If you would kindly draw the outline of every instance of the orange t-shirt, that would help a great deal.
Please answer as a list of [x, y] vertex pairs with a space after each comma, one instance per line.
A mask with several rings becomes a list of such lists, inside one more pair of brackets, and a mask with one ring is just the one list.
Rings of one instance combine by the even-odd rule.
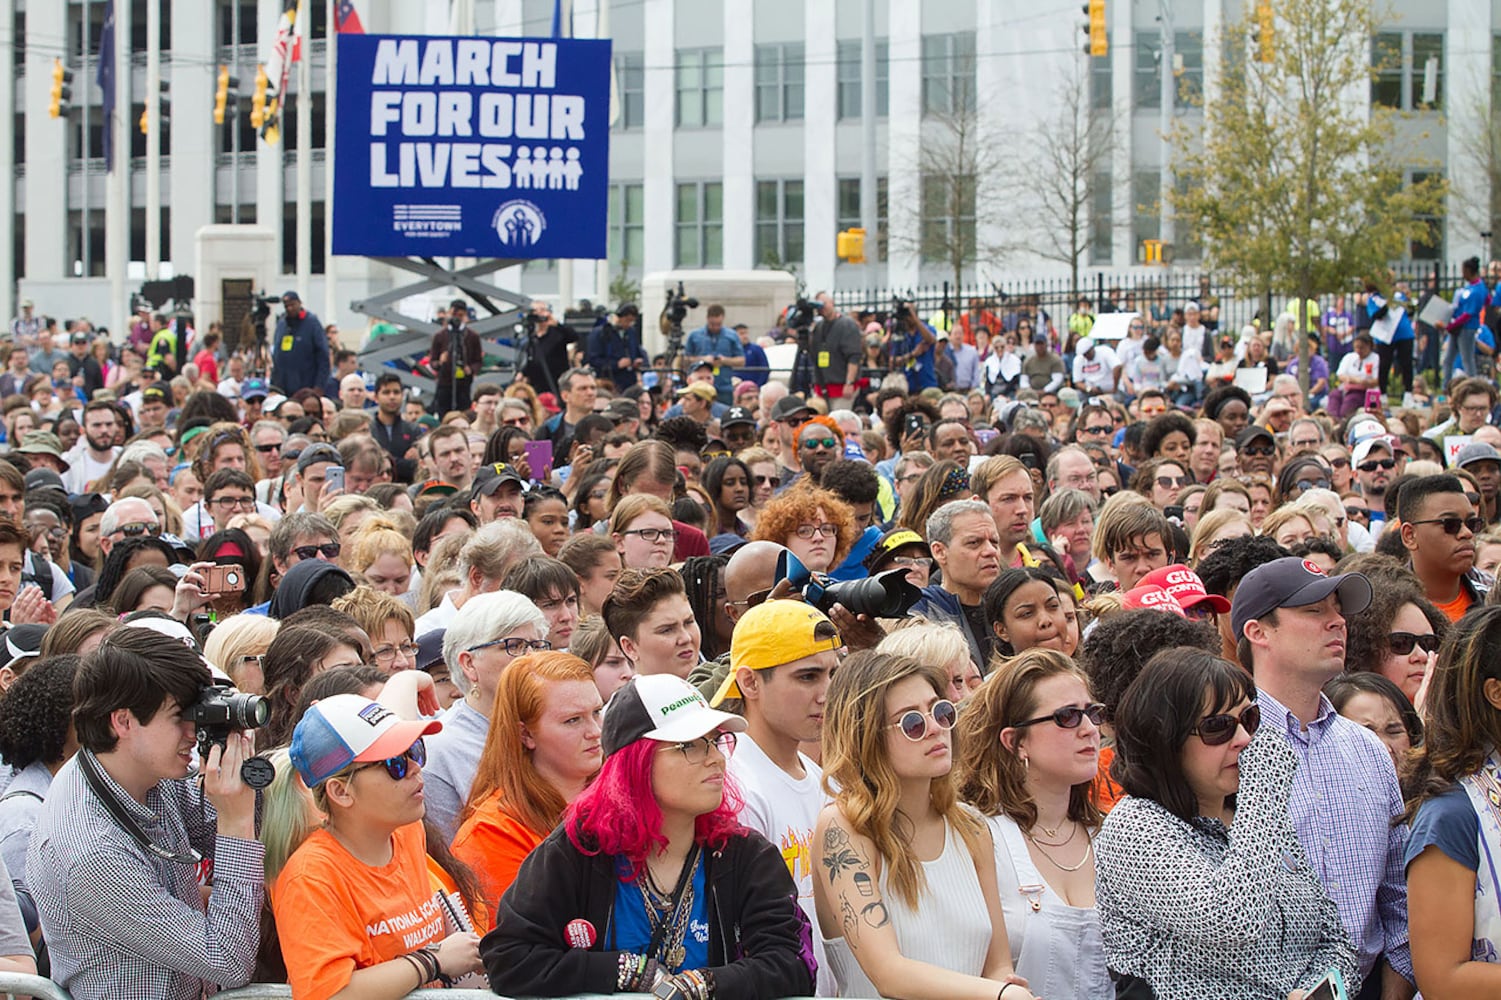
[[1473, 604], [1473, 600], [1466, 588], [1461, 586], [1455, 599], [1447, 603], [1435, 603], [1436, 607], [1452, 622], [1457, 622]]
[[546, 835], [535, 831], [501, 810], [501, 790], [496, 790], [481, 803], [474, 812], [460, 827], [451, 846], [454, 855], [473, 869], [483, 889], [486, 904], [493, 910], [516, 877], [519, 867], [528, 854], [542, 842]]
[[492, 909], [483, 899], [476, 900], [472, 908], [464, 901], [455, 882], [450, 875], [430, 854], [427, 859], [428, 873], [430, 878], [432, 891], [447, 896], [466, 912], [474, 932], [482, 936], [493, 928]]
[[355, 859], [326, 829], [316, 830], [294, 853], [272, 888], [273, 910], [292, 989], [297, 1000], [326, 1000], [347, 986], [356, 970], [371, 967], [445, 938], [444, 913], [431, 886], [427, 865], [424, 828], [419, 821], [398, 829], [393, 836], [393, 856], [389, 864], [375, 869]]
[[1097, 802], [1100, 809], [1107, 813], [1123, 798], [1125, 793], [1118, 784], [1111, 779], [1109, 772], [1114, 756], [1114, 746], [1100, 746], [1098, 758], [1098, 773], [1094, 783]]

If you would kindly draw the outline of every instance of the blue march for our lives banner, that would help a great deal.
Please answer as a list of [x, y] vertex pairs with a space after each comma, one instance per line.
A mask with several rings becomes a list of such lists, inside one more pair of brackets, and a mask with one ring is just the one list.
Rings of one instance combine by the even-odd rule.
[[356, 35], [338, 36], [334, 253], [379, 256], [480, 256], [518, 258], [602, 258], [606, 255], [611, 44], [608, 40]]

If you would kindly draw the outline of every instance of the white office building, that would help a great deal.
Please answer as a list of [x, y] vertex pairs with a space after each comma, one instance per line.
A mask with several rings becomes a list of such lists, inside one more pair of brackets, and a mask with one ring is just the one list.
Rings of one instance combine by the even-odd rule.
[[[1037, 171], [1041, 163], [1039, 125], [1057, 120], [1069, 81], [1078, 77], [1096, 113], [1117, 115], [1115, 152], [1100, 168], [1085, 263], [1117, 273], [1138, 265], [1141, 243], [1162, 235], [1157, 209], [1166, 146], [1161, 138], [1160, 13], [1171, 22], [1179, 90], [1195, 91], [1219, 62], [1223, 26], [1239, 22], [1248, 0], [1107, 0], [1109, 56], [1086, 58], [1080, 0], [874, 0], [877, 235], [869, 238], [867, 264], [842, 263], [835, 254], [838, 230], [859, 225], [863, 158], [861, 46], [866, 0], [572, 0], [575, 35], [613, 37], [620, 113], [611, 136], [610, 261], [537, 262], [504, 274], [500, 283], [530, 295], [607, 299], [610, 279], [678, 269], [793, 266], [809, 288], [907, 288], [944, 281], [951, 269], [922, 251], [923, 238], [976, 238], [983, 247], [1006, 242], [1034, 216], [1032, 205], [983, 181], [978, 198], [956, 206], [921, 166], [937, 120], [972, 108], [985, 143], [1008, 172]], [[266, 290], [276, 295], [297, 283], [297, 157], [310, 155], [310, 279], [301, 293], [311, 308], [353, 330], [365, 325], [347, 304], [399, 282], [389, 268], [360, 259], [330, 260], [324, 252], [327, 185], [325, 168], [327, 0], [309, 0], [313, 148], [298, 150], [295, 85], [280, 146], [259, 141], [247, 119], [257, 64], [266, 61], [284, 0], [118, 0], [120, 22], [131, 38], [133, 72], [116, 86], [130, 125], [128, 291], [149, 273], [192, 273], [197, 230], [214, 222], [266, 226], [280, 242], [282, 272]], [[13, 106], [11, 141], [0, 152], [0, 210], [12, 220], [12, 236], [0, 240], [0, 273], [12, 268], [18, 284], [0, 289], [0, 307], [11, 316], [16, 294], [36, 300], [38, 312], [110, 322], [123, 314], [107, 273], [106, 189], [97, 69], [105, 0], [1, 0], [0, 98]], [[1392, 138], [1418, 171], [1445, 170], [1456, 189], [1436, 247], [1414, 247], [1414, 256], [1450, 260], [1487, 251], [1480, 234], [1491, 226], [1466, 207], [1490, 204], [1485, 172], [1463, 156], [1465, 132], [1488, 116], [1501, 73], [1501, 0], [1396, 0], [1396, 21], [1374, 42], [1395, 66], [1373, 86], [1373, 98], [1413, 112]], [[438, 0], [354, 0], [367, 32], [544, 35], [550, 31], [553, 0]], [[160, 266], [146, 263], [146, 139], [135, 126], [147, 95], [147, 10], [160, 2], [160, 76], [170, 96], [169, 119], [160, 131]], [[1063, 266], [1024, 252], [967, 267], [965, 281], [1060, 273]], [[238, 78], [241, 101], [232, 125], [212, 121], [216, 75], [222, 63]], [[74, 72], [72, 102], [59, 120], [48, 115], [53, 63], [59, 57]], [[1178, 236], [1178, 261], [1191, 262], [1191, 241]], [[1197, 116], [1186, 103], [1171, 113]]]

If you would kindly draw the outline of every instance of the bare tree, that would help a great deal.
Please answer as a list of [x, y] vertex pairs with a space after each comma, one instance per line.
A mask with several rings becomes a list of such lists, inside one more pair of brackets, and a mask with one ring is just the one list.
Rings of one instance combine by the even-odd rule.
[[1079, 295], [1081, 267], [1092, 243], [1095, 199], [1102, 189], [1115, 201], [1111, 172], [1121, 114], [1113, 108], [1092, 108], [1088, 64], [1077, 64], [1059, 85], [1057, 111], [1053, 118], [1036, 120], [1024, 133], [1023, 147], [1036, 154], [1036, 162], [1027, 162], [1019, 173], [1013, 169], [1004, 185], [1029, 237], [1027, 249], [1045, 259], [1069, 266], [1073, 297]]
[[[1454, 171], [1454, 183], [1460, 196], [1454, 200], [1462, 219], [1478, 232], [1501, 233], [1501, 107], [1495, 107], [1486, 98], [1477, 98], [1466, 116], [1451, 118], [1451, 127], [1456, 130], [1460, 157], [1470, 162], [1470, 171]], [[1466, 183], [1459, 178], [1475, 177], [1476, 183]]]

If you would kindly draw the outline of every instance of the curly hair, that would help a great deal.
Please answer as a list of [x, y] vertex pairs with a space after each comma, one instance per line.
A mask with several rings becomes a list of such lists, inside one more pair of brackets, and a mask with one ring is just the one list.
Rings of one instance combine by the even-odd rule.
[[662, 421], [653, 434], [653, 438], [666, 442], [676, 451], [687, 451], [701, 455], [708, 442], [708, 435], [702, 424], [688, 416], [675, 416]]
[[832, 418], [821, 414], [812, 416], [799, 425], [793, 433], [793, 444], [794, 460], [801, 462], [802, 456], [802, 432], [811, 425], [821, 426], [833, 433], [838, 442], [838, 454], [842, 455], [845, 441], [845, 434], [843, 430]]
[[852, 508], [833, 493], [823, 489], [799, 486], [769, 500], [759, 515], [756, 528], [751, 537], [752, 541], [767, 540], [784, 546], [800, 525], [812, 522], [820, 509], [824, 512], [826, 519], [838, 527], [836, 543], [830, 567], [840, 566], [859, 538], [860, 532], [856, 524]]
[[487, 441], [486, 447], [482, 457], [482, 464], [511, 463], [510, 452], [511, 442], [517, 440], [524, 442], [531, 440], [526, 432], [520, 428], [512, 426], [502, 426], [492, 433]]
[[1182, 413], [1170, 411], [1159, 414], [1148, 422], [1142, 437], [1142, 450], [1149, 457], [1156, 457], [1167, 437], [1176, 432], [1186, 435], [1191, 448], [1197, 439], [1197, 430], [1192, 420]]
[[12, 684], [0, 701], [0, 753], [6, 764], [18, 771], [34, 763], [57, 764], [63, 760], [71, 722], [74, 702], [73, 682], [82, 658], [76, 655], [59, 655], [38, 659]]
[[1427, 597], [1416, 577], [1404, 567], [1385, 571], [1376, 563], [1376, 568], [1365, 572], [1372, 585], [1372, 601], [1364, 612], [1346, 618], [1347, 632], [1345, 662], [1346, 672], [1365, 671], [1378, 673], [1389, 652], [1389, 635], [1395, 615], [1407, 604], [1413, 604], [1428, 622], [1434, 633], [1442, 640], [1450, 628], [1450, 621]]
[[1248, 415], [1254, 404], [1250, 395], [1242, 388], [1232, 385], [1227, 385], [1215, 389], [1207, 394], [1200, 410], [1200, 415], [1205, 418], [1218, 421], [1219, 415], [1225, 405], [1232, 400], [1239, 400], [1247, 407]]
[[1112, 715], [1126, 689], [1153, 655], [1164, 649], [1187, 646], [1213, 653], [1221, 651], [1221, 640], [1214, 626], [1209, 622], [1191, 620], [1150, 608], [1120, 610], [1101, 617], [1086, 637], [1077, 655], [1079, 664], [1089, 678], [1091, 690]]

